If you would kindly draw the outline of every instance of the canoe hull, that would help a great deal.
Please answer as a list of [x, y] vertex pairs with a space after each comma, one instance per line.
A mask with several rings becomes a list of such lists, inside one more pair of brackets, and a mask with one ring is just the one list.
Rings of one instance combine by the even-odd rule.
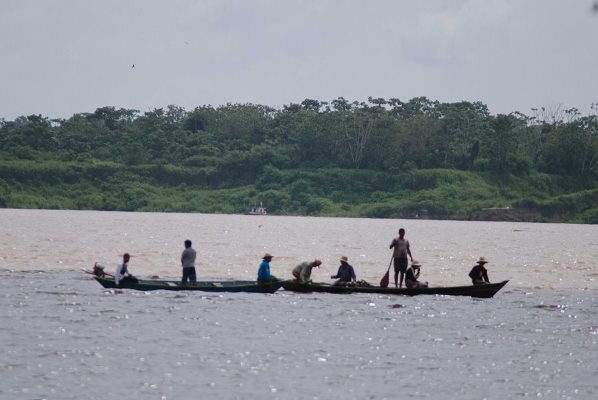
[[276, 282], [260, 284], [254, 281], [199, 281], [194, 285], [190, 283], [182, 285], [180, 281], [168, 280], [140, 280], [136, 283], [123, 281], [121, 286], [117, 286], [113, 278], [109, 277], [101, 277], [93, 276], [104, 288], [115, 289], [129, 289], [145, 291], [161, 290], [180, 291], [230, 292], [272, 293], [282, 287], [283, 282]]
[[314, 283], [306, 285], [300, 284], [295, 281], [285, 281], [282, 286], [287, 290], [297, 292], [309, 293], [314, 292], [321, 292], [338, 294], [361, 293], [371, 293], [393, 295], [405, 295], [409, 296], [422, 295], [438, 295], [467, 296], [479, 298], [491, 298], [503, 287], [507, 284], [508, 280], [501, 282], [482, 285], [475, 285], [448, 287], [441, 287], [419, 288], [412, 289], [404, 288], [385, 288], [377, 286], [363, 287], [337, 286], [321, 283]]

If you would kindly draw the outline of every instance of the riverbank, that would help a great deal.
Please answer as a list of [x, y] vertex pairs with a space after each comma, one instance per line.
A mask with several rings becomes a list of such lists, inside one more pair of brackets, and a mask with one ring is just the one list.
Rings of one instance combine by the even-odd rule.
[[408, 171], [396, 174], [365, 170], [330, 168], [282, 170], [267, 166], [251, 185], [220, 181], [216, 172], [199, 168], [188, 168], [165, 165], [130, 166], [104, 162], [37, 162], [13, 160], [0, 163], [0, 207], [10, 208], [164, 212], [188, 212], [238, 214], [246, 213], [255, 203], [262, 202], [269, 214], [344, 217], [552, 222], [598, 223], [598, 189], [595, 183], [546, 174], [534, 173], [524, 176], [499, 176], [487, 173], [440, 169]]

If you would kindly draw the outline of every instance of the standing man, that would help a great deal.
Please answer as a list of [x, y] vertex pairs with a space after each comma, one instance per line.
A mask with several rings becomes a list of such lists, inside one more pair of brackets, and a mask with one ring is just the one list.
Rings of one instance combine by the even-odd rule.
[[182, 253], [181, 257], [182, 271], [182, 279], [181, 284], [186, 285], [187, 280], [188, 280], [195, 285], [196, 279], [196, 268], [195, 270], [196, 251], [192, 248], [192, 244], [191, 240], [185, 240], [184, 244], [185, 248]]
[[[408, 266], [408, 256], [413, 262], [413, 258], [410, 250], [410, 246], [409, 241], [405, 239], [405, 229], [400, 228], [398, 232], [399, 233], [399, 237], [393, 239], [389, 247], [390, 249], [394, 248], [393, 252], [394, 266], [394, 275], [395, 287], [402, 287], [404, 276]], [[400, 272], [400, 285], [398, 280], [399, 274]]]

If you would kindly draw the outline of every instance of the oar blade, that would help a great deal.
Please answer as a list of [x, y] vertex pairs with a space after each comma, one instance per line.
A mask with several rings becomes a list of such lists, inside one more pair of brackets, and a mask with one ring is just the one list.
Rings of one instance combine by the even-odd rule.
[[380, 287], [387, 288], [389, 284], [389, 271], [387, 271], [385, 275], [383, 277], [380, 282]]

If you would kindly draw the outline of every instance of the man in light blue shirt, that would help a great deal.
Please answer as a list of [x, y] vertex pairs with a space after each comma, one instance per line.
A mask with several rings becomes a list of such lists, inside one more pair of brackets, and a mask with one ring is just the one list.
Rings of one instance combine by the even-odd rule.
[[192, 248], [192, 244], [191, 240], [187, 240], [183, 243], [185, 244], [185, 248], [181, 255], [182, 273], [182, 279], [181, 283], [184, 285], [189, 281], [194, 284], [196, 281], [196, 268], [195, 270], [196, 251]]
[[315, 267], [319, 268], [322, 263], [317, 257], [314, 261], [310, 262], [304, 262], [296, 266], [292, 271], [293, 275], [299, 283], [303, 284], [307, 284], [311, 283], [311, 273], [313, 268]]

